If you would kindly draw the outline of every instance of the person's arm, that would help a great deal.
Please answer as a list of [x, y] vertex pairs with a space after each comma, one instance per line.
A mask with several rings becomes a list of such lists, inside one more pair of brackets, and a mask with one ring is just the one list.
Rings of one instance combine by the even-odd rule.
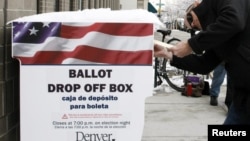
[[221, 63], [221, 59], [212, 51], [208, 51], [201, 55], [191, 54], [186, 56], [182, 58], [176, 57], [178, 56], [173, 55], [172, 59], [170, 63], [171, 65], [176, 67], [180, 69], [186, 70], [192, 72], [202, 74], [206, 74], [212, 71], [217, 65]]
[[163, 58], [172, 60], [172, 56], [173, 56], [172, 52], [168, 51], [168, 49], [167, 48], [162, 46], [158, 44], [154, 44], [154, 57], [163, 57]]
[[206, 74], [213, 70], [221, 61], [216, 54], [212, 51], [208, 51], [201, 56], [195, 55], [196, 54], [191, 54], [185, 57], [181, 58], [178, 57], [172, 54], [172, 52], [168, 51], [165, 47], [155, 44], [154, 47], [154, 56], [157, 57], [162, 57], [169, 60], [171, 65], [177, 67], [177, 68], [201, 74]]
[[182, 41], [180, 42], [173, 47], [168, 50], [174, 53], [173, 54], [179, 57], [183, 57], [188, 55], [192, 53], [193, 52], [191, 47], [190, 46], [187, 41]]

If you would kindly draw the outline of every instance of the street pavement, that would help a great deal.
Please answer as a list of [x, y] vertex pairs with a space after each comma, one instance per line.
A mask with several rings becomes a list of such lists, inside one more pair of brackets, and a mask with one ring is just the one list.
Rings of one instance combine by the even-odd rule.
[[[158, 87], [154, 89], [151, 96], [146, 99], [145, 104], [145, 121], [143, 133], [142, 137], [142, 141], [207, 141], [208, 125], [219, 125], [223, 124], [227, 113], [227, 109], [224, 103], [226, 90], [226, 83], [225, 80], [221, 87], [221, 91], [218, 98], [219, 104], [218, 106], [212, 106], [209, 104], [210, 100], [210, 96], [204, 95], [201, 97], [192, 97], [182, 96], [181, 93], [176, 91], [172, 89], [165, 83]], [[189, 38], [190, 34], [178, 30], [174, 30], [171, 35], [178, 38], [182, 40]], [[161, 40], [161, 36], [157, 33], [155, 35], [155, 39]], [[211, 84], [211, 79], [206, 80]]]

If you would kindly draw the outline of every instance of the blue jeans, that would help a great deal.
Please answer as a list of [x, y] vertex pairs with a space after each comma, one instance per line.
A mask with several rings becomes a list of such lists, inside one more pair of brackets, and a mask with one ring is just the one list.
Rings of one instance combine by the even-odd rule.
[[215, 68], [213, 73], [213, 77], [210, 90], [210, 96], [213, 96], [218, 97], [218, 96], [220, 92], [220, 88], [224, 80], [226, 73], [226, 69], [225, 71], [224, 65], [221, 64], [219, 65]]
[[245, 107], [243, 106], [236, 109], [233, 103], [231, 103], [230, 108], [229, 108], [227, 116], [223, 124], [226, 125], [244, 124], [246, 124], [250, 125], [250, 121], [246, 111], [247, 111], [246, 106]]

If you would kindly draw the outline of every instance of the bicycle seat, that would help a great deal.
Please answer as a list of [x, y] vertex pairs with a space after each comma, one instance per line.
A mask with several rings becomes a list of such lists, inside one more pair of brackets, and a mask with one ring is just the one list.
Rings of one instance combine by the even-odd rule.
[[163, 34], [164, 36], [169, 35], [171, 34], [171, 30], [168, 29], [166, 30], [165, 30], [160, 29], [156, 31], [159, 32]]

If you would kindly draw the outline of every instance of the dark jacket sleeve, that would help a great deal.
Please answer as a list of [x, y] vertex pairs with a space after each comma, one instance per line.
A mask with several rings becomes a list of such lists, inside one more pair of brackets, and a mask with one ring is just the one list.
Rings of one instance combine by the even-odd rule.
[[170, 63], [171, 65], [176, 67], [180, 69], [186, 70], [192, 72], [200, 74], [207, 74], [210, 72], [218, 65], [222, 62], [216, 54], [212, 51], [208, 51], [201, 55], [192, 54], [182, 58], [178, 58], [177, 56], [173, 56], [173, 58], [171, 62]]

